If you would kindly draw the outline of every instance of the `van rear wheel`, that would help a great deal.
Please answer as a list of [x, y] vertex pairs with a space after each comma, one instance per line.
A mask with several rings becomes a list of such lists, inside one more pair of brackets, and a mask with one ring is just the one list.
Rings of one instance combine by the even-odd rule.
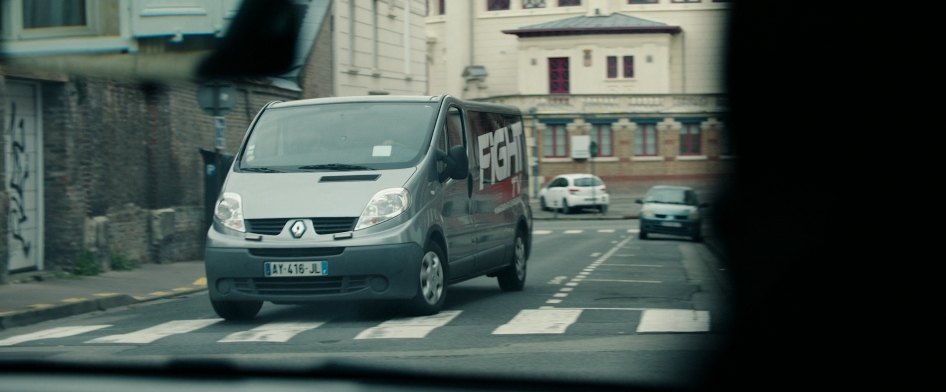
[[261, 308], [263, 303], [262, 301], [223, 301], [211, 300], [211, 305], [218, 316], [227, 320], [234, 321], [240, 321], [253, 320]]
[[415, 296], [410, 302], [410, 313], [417, 315], [430, 315], [438, 313], [443, 306], [446, 296], [446, 284], [444, 264], [445, 260], [444, 253], [439, 245], [435, 242], [430, 242], [425, 249], [424, 254], [421, 260], [419, 271], [419, 282], [417, 286], [417, 292]]
[[512, 259], [509, 266], [508, 266], [497, 274], [497, 280], [502, 291], [521, 291], [524, 287], [526, 276], [527, 268], [525, 236], [521, 230], [517, 230], [514, 242], [514, 250]]

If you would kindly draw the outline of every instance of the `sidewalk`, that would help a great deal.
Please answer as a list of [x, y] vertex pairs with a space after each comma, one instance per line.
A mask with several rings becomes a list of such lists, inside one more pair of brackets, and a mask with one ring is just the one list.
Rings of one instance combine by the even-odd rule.
[[32, 276], [41, 277], [43, 280], [0, 285], [0, 330], [79, 314], [206, 290], [206, 282], [203, 261], [188, 261], [165, 264], [144, 264], [131, 271], [112, 271], [94, 276], [70, 277], [56, 277], [40, 275], [11, 276], [14, 280]]

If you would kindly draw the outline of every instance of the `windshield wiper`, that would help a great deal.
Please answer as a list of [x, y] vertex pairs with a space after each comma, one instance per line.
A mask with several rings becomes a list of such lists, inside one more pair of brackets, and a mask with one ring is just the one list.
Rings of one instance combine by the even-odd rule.
[[275, 169], [264, 167], [251, 167], [249, 168], [240, 168], [241, 171], [253, 172], [266, 173], [282, 173], [282, 171]]
[[326, 170], [347, 171], [370, 170], [376, 170], [376, 169], [369, 167], [357, 165], [344, 164], [336, 163], [330, 164], [308, 165], [298, 167], [298, 169], [303, 170]]

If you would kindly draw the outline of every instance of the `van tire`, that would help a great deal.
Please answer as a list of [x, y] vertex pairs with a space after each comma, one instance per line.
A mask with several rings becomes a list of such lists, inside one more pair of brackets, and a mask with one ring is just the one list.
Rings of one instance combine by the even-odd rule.
[[231, 321], [244, 321], [253, 320], [261, 308], [263, 303], [262, 301], [223, 301], [211, 300], [211, 304], [217, 315], [224, 319]]
[[514, 240], [513, 255], [509, 266], [502, 270], [497, 275], [497, 280], [502, 291], [520, 291], [524, 288], [527, 270], [526, 242], [525, 236], [521, 230], [518, 229]]
[[567, 200], [563, 198], [562, 203], [561, 212], [564, 214], [570, 214], [572, 210], [568, 205]]
[[540, 208], [542, 211], [546, 211], [550, 210], [550, 209], [547, 205], [544, 197], [540, 197]]
[[437, 242], [431, 241], [425, 248], [422, 258], [419, 264], [419, 279], [415, 296], [409, 303], [409, 313], [420, 316], [437, 314], [442, 308], [446, 298], [446, 277], [444, 252]]

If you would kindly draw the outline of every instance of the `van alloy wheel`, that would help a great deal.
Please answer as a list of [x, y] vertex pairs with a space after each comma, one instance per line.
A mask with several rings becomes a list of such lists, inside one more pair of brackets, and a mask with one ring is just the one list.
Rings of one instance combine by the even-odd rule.
[[521, 230], [517, 230], [514, 242], [513, 256], [509, 266], [504, 269], [497, 274], [497, 279], [502, 291], [521, 291], [524, 287], [527, 270], [527, 260], [525, 236]]
[[438, 313], [443, 306], [446, 296], [446, 270], [444, 253], [439, 245], [435, 242], [430, 242], [426, 248], [419, 264], [419, 278], [417, 286], [417, 291], [414, 298], [409, 303], [409, 310], [412, 314], [421, 315], [430, 315]]

